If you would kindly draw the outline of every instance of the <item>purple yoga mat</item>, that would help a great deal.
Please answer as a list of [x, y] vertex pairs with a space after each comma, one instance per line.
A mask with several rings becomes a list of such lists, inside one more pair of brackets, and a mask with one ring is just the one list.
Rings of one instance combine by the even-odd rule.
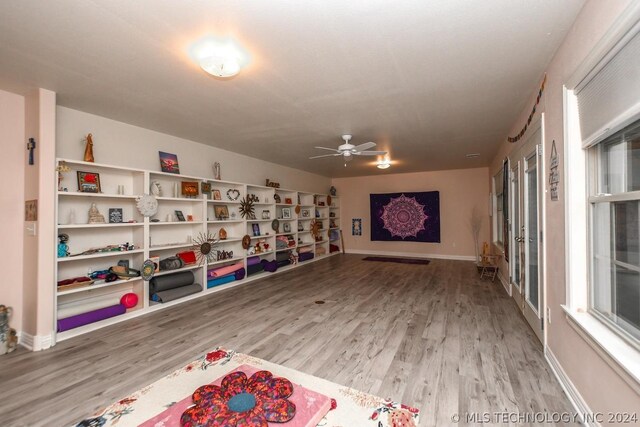
[[299, 262], [301, 262], [309, 260], [314, 258], [314, 254], [312, 253], [300, 253], [299, 256]]
[[260, 257], [258, 256], [247, 257], [247, 264], [248, 266], [255, 265], [259, 264], [261, 261]]
[[243, 268], [233, 273], [235, 274], [235, 278], [236, 280], [240, 280], [244, 278], [246, 274], [246, 270]]
[[57, 331], [61, 332], [92, 323], [126, 313], [125, 305], [119, 304], [104, 308], [57, 320]]

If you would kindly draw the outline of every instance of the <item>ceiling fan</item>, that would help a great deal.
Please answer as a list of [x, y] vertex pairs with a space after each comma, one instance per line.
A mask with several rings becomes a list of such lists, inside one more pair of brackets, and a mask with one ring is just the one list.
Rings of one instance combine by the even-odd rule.
[[356, 146], [350, 143], [353, 135], [342, 135], [342, 139], [344, 140], [344, 144], [340, 145], [337, 149], [324, 147], [314, 147], [316, 148], [335, 152], [336, 153], [314, 156], [310, 157], [310, 159], [314, 159], [326, 157], [343, 156], [345, 163], [345, 168], [347, 162], [352, 160], [354, 156], [374, 156], [387, 154], [387, 151], [369, 151], [369, 149], [375, 147], [377, 143], [371, 142], [367, 142]]

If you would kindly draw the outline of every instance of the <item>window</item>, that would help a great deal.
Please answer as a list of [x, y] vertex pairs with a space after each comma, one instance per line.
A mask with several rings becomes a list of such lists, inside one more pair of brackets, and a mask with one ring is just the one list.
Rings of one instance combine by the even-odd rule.
[[503, 191], [503, 171], [502, 169], [493, 177], [493, 185], [495, 194], [494, 215], [494, 222], [493, 226], [494, 232], [494, 242], [502, 247], [504, 243], [504, 217], [503, 206], [504, 208]]
[[565, 193], [565, 208], [567, 285], [567, 305], [563, 306], [571, 325], [596, 349], [605, 351], [608, 363], [615, 368], [622, 367], [634, 384], [640, 384], [640, 367], [637, 363], [640, 346], [640, 87], [638, 76], [640, 65], [640, 4], [635, 4], [612, 28], [578, 68], [565, 87], [565, 124], [564, 165], [566, 169]]
[[640, 119], [588, 149], [590, 184], [590, 223], [592, 240], [590, 253], [591, 271], [589, 295], [589, 311], [616, 330], [635, 339], [640, 339], [640, 162]]

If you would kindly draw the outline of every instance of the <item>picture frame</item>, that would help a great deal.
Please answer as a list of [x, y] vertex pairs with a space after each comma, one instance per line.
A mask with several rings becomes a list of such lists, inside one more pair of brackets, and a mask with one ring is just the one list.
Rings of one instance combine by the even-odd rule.
[[78, 192], [89, 193], [101, 193], [100, 177], [98, 173], [93, 172], [77, 171], [78, 188]]
[[225, 205], [214, 205], [214, 215], [216, 219], [220, 220], [224, 220], [229, 218], [229, 214], [228, 207]]
[[109, 208], [108, 213], [108, 222], [111, 223], [123, 223], [123, 209], [121, 208]]
[[185, 181], [181, 181], [181, 194], [186, 197], [190, 198], [194, 198], [198, 196], [199, 194], [199, 189], [198, 182]]
[[37, 221], [38, 216], [37, 213], [37, 200], [28, 200], [26, 201], [25, 202], [25, 221]]
[[260, 236], [260, 228], [258, 223], [253, 223], [252, 225], [252, 229], [254, 237], [256, 236]]
[[222, 200], [221, 193], [222, 192], [218, 189], [213, 189], [212, 192], [212, 199], [215, 200]]
[[193, 222], [194, 220], [194, 219], [193, 215], [187, 215], [187, 221], [189, 222]]
[[285, 219], [291, 219], [291, 209], [289, 208], [282, 208], [282, 218]]
[[159, 156], [160, 164], [162, 172], [176, 174], [180, 173], [179, 165], [177, 155], [175, 154], [159, 151]]
[[310, 216], [310, 211], [307, 209], [303, 209], [301, 212], [301, 217], [305, 218], [309, 218]]
[[283, 231], [287, 233], [290, 232], [291, 232], [291, 224], [287, 222], [283, 224]]
[[293, 198], [285, 198], [285, 203], [288, 204], [293, 204], [292, 199]]
[[177, 218], [179, 222], [185, 222], [186, 220], [184, 215], [182, 211], [180, 210], [176, 210], [174, 211]]
[[262, 219], [268, 220], [269, 218], [270, 220], [270, 211], [268, 210], [263, 210], [262, 213]]
[[206, 194], [211, 192], [212, 188], [211, 183], [206, 182], [202, 182], [201, 185], [201, 190], [203, 194]]

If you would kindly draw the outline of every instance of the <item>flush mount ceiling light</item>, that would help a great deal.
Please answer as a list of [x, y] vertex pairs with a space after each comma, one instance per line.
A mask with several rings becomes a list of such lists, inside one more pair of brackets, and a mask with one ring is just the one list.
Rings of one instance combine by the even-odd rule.
[[386, 159], [379, 160], [376, 166], [380, 169], [386, 169], [390, 167], [391, 166], [391, 162], [388, 158], [384, 158]]
[[222, 78], [228, 78], [237, 75], [249, 62], [249, 55], [236, 41], [230, 38], [221, 38], [213, 36], [206, 36], [194, 43], [190, 49], [190, 55], [195, 62], [206, 72], [214, 76]]
[[478, 153], [469, 153], [471, 154], [466, 154], [465, 157], [468, 158], [476, 158], [480, 156], [480, 154]]

